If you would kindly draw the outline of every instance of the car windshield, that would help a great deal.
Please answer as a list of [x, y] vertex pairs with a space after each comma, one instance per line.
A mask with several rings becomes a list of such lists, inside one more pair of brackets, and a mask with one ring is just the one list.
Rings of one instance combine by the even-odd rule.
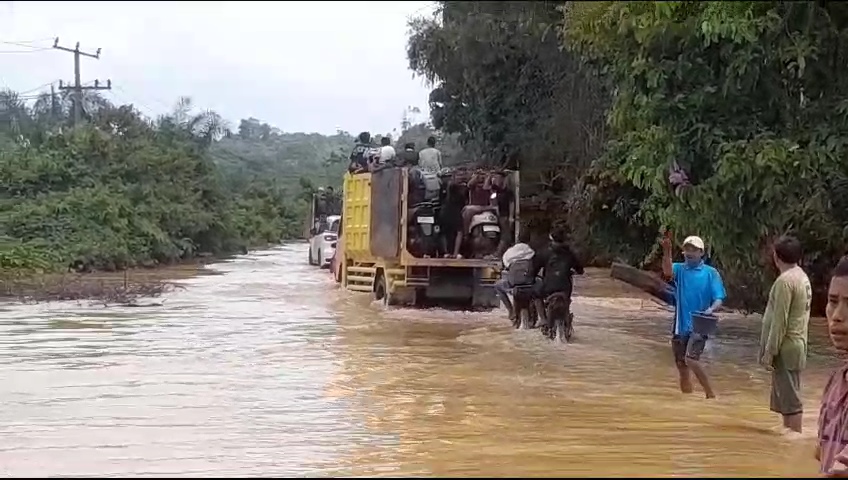
[[339, 224], [340, 224], [339, 220], [336, 220], [331, 223], [329, 231], [332, 233], [338, 233], [339, 228]]

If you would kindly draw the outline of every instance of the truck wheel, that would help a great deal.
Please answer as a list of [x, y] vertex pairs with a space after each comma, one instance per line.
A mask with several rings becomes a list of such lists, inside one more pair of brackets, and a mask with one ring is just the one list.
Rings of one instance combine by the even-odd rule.
[[384, 307], [397, 306], [397, 298], [388, 288], [386, 279], [384, 275], [380, 275], [377, 280], [374, 292], [374, 299], [380, 301]]
[[373, 299], [378, 301], [382, 301], [382, 303], [386, 304], [387, 292], [385, 277], [381, 274], [377, 278], [374, 289], [373, 295]]

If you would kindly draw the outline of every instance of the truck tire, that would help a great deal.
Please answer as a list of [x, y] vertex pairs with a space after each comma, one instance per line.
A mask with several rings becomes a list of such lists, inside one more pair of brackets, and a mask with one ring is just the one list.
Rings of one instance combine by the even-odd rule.
[[383, 274], [379, 274], [375, 286], [374, 295], [374, 299], [380, 301], [384, 307], [396, 306], [397, 302], [395, 296], [388, 290], [387, 283], [385, 276]]
[[373, 296], [373, 300], [380, 301], [384, 304], [386, 304], [387, 292], [387, 287], [384, 275], [382, 273], [378, 273], [378, 276], [375, 283], [374, 287]]

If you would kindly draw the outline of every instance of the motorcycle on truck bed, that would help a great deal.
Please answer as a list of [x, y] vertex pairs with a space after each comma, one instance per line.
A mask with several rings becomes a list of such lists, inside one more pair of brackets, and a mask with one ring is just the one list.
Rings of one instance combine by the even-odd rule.
[[[411, 205], [410, 168], [386, 168], [373, 172], [346, 174], [344, 179], [342, 232], [333, 265], [336, 278], [347, 290], [368, 293], [386, 305], [431, 305], [435, 306], [458, 305], [489, 309], [497, 307], [499, 303], [493, 286], [498, 277], [499, 258], [445, 258], [441, 255], [413, 255], [410, 249], [427, 248], [428, 242], [421, 239], [420, 235], [438, 235], [440, 231], [438, 223], [438, 204], [431, 200]], [[509, 171], [504, 173], [514, 198], [518, 198], [518, 172]], [[514, 201], [510, 217], [515, 220], [506, 234], [518, 237], [518, 203]]]

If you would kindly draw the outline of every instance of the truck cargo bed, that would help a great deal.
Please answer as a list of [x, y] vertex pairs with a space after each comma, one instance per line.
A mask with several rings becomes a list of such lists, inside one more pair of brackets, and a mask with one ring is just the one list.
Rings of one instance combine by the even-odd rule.
[[410, 255], [404, 255], [402, 261], [403, 265], [412, 266], [443, 267], [470, 268], [493, 268], [499, 266], [499, 260], [495, 259], [490, 260], [482, 259], [475, 259], [435, 258], [417, 258]]

